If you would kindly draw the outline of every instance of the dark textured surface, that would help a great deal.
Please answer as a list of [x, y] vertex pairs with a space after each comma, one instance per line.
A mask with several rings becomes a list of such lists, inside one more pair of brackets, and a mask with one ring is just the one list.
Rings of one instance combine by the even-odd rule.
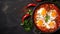
[[[31, 31], [32, 32], [26, 32], [24, 31], [22, 26], [20, 26], [21, 20], [21, 18], [24, 13], [24, 11], [23, 13], [21, 9], [29, 3], [33, 2], [30, 0], [3, 0], [1, 1], [0, 2], [0, 10], [3, 10], [1, 11], [0, 12], [0, 33], [3, 34], [35, 34]], [[58, 33], [59, 33], [59, 31], [55, 32]]]

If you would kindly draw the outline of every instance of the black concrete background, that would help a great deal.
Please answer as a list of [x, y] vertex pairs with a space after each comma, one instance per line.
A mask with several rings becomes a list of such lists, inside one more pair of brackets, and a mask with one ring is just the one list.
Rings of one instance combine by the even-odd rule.
[[[21, 20], [21, 18], [24, 13], [23, 11], [22, 13], [22, 8], [27, 5], [27, 4], [32, 2], [32, 4], [34, 0], [33, 1], [31, 0], [0, 0], [0, 34], [35, 34], [31, 31], [32, 32], [26, 32], [24, 31], [22, 26], [20, 26]], [[54, 33], [59, 33], [60, 31], [59, 29], [57, 32]], [[46, 1], [48, 0], [44, 0], [42, 1]], [[59, 0], [58, 1], [60, 2]], [[35, 3], [36, 3], [36, 2], [35, 1]]]

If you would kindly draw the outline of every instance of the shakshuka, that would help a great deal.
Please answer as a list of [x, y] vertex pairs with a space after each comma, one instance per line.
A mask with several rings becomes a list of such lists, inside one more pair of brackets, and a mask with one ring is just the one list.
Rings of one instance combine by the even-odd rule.
[[59, 24], [60, 20], [60, 13], [59, 15], [60, 12], [57, 6], [53, 4], [47, 3], [43, 4], [42, 4], [35, 9], [34, 12], [33, 18], [35, 19], [33, 19], [35, 24], [37, 28], [43, 32], [53, 32], [57, 30], [60, 26], [60, 22]]

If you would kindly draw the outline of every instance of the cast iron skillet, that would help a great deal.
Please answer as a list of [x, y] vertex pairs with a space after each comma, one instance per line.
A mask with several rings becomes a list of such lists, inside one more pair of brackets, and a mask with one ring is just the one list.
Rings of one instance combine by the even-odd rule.
[[[58, 7], [58, 6], [56, 3], [52, 2], [44, 1], [46, 2], [42, 2], [38, 3], [38, 5], [33, 9], [33, 13], [32, 18], [34, 24], [39, 31], [41, 29], [38, 29], [35, 23], [34, 22], [34, 17], [35, 9], [41, 5], [45, 3], [48, 3], [53, 4]], [[49, 33], [51, 33], [49, 34], [54, 33], [60, 29], [60, 26], [58, 29], [53, 32], [49, 32], [47, 32]], [[47, 33], [45, 32], [40, 31], [42, 33]], [[60, 8], [58, 8], [58, 9], [59, 9]]]

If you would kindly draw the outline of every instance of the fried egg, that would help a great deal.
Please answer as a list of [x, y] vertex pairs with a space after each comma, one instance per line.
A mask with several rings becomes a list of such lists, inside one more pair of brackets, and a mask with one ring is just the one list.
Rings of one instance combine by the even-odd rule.
[[48, 12], [48, 16], [49, 15], [51, 20], [53, 20], [57, 17], [57, 13], [56, 10], [51, 10]]
[[36, 21], [37, 26], [46, 26], [44, 24], [45, 22], [43, 18], [40, 18], [40, 20]]
[[49, 24], [50, 28], [54, 28], [56, 24], [56, 22], [55, 21], [51, 21]]
[[39, 8], [41, 9], [37, 10], [37, 14], [41, 15], [39, 16], [41, 17], [45, 17], [47, 12], [45, 8]]

